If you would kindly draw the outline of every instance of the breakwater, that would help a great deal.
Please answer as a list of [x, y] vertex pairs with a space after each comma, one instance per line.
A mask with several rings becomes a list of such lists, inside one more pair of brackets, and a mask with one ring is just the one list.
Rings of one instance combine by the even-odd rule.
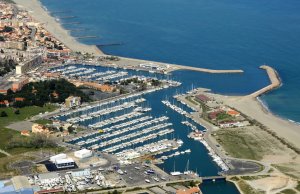
[[255, 98], [267, 92], [277, 88], [281, 85], [281, 81], [276, 71], [276, 70], [271, 67], [266, 65], [263, 65], [259, 67], [267, 72], [267, 73], [271, 83], [267, 86], [249, 95], [250, 97], [254, 97]]

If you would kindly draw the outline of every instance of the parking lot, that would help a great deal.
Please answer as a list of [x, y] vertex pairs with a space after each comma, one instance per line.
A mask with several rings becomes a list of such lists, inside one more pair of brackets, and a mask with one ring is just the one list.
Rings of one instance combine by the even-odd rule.
[[[136, 164], [133, 164], [125, 166], [120, 168], [123, 173], [124, 174], [121, 174], [122, 179], [126, 182], [128, 186], [132, 186], [144, 184], [146, 183], [146, 179], [150, 181], [147, 183], [154, 183], [166, 181], [169, 181], [170, 179], [169, 175], [165, 174], [164, 172], [164, 175], [161, 171], [154, 169], [151, 167], [147, 165], [146, 166], [140, 163]], [[153, 173], [152, 171], [153, 169]]]

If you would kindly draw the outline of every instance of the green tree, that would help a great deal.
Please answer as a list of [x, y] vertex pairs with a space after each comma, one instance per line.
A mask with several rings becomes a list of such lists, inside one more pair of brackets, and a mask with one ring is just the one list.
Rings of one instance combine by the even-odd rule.
[[4, 111], [2, 111], [0, 117], [7, 117], [8, 116], [6, 112]]

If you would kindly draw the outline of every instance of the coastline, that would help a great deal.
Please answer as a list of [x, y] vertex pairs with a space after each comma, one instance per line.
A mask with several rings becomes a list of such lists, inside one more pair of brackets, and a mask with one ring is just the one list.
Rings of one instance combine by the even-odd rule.
[[97, 56], [103, 55], [103, 52], [94, 45], [88, 45], [78, 42], [75, 38], [70, 35], [69, 31], [64, 28], [63, 27], [60, 23], [55, 20], [55, 18], [50, 15], [43, 7], [43, 6], [39, 0], [14, 0], [14, 1], [19, 7], [28, 11], [30, 11], [29, 12], [33, 19], [43, 24], [46, 30], [50, 32], [54, 37], [63, 43], [70, 49], [73, 51], [81, 52], [85, 52], [92, 53]]
[[[232, 96], [228, 97], [228, 103], [237, 109], [264, 124], [269, 128], [288, 140], [292, 140], [292, 143], [298, 147], [300, 147], [300, 142], [298, 141], [300, 138], [300, 126], [290, 121], [274, 115], [269, 111], [264, 111], [261, 102], [255, 98], [271, 90], [278, 88], [281, 84], [281, 82], [278, 75], [274, 69], [268, 66], [261, 66], [260, 68], [264, 69], [267, 73], [271, 82], [271, 84], [247, 96]], [[96, 55], [106, 55], [95, 46], [87, 45], [80, 43], [74, 38], [70, 35], [68, 31], [61, 26], [53, 17], [49, 15], [38, 0], [14, 0], [16, 4], [20, 5], [27, 10], [33, 13], [32, 16], [35, 20], [39, 21], [45, 25], [45, 28], [59, 40], [60, 40], [67, 46], [72, 50], [76, 51], [80, 51], [93, 53]], [[242, 70], [213, 70], [172, 64], [162, 63], [157, 64], [171, 65], [171, 71], [180, 70], [191, 70], [204, 72], [209, 73], [242, 73]], [[137, 64], [143, 62], [149, 62], [151, 61], [120, 57], [122, 63], [127, 62], [133, 62]]]
[[[67, 47], [73, 51], [83, 52], [90, 53], [94, 54], [96, 56], [108, 56], [103, 52], [95, 45], [88, 45], [81, 43], [71, 36], [68, 30], [65, 29], [60, 23], [55, 20], [55, 18], [50, 15], [39, 0], [14, 0], [15, 3], [20, 7], [28, 11], [35, 20], [43, 24], [46, 30], [50, 32], [54, 37], [66, 45]], [[123, 63], [131, 63], [137, 65], [144, 63], [154, 63], [158, 65], [164, 66], [168, 66], [170, 67], [167, 73], [178, 70], [189, 70], [202, 72], [209, 73], [243, 73], [243, 70], [219, 70], [203, 68], [174, 64], [138, 59], [116, 56], [121, 59], [120, 62]]]

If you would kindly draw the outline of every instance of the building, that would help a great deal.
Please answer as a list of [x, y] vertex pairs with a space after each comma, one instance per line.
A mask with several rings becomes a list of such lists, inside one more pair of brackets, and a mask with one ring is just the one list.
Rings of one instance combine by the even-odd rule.
[[199, 188], [200, 187], [191, 187], [193, 188], [185, 189], [180, 189], [176, 191], [176, 194], [200, 194], [201, 192]]
[[44, 126], [40, 124], [36, 124], [36, 123], [32, 125], [32, 133], [38, 133], [49, 134], [50, 133], [49, 129]]
[[17, 92], [15, 91], [20, 91], [23, 87], [25, 85], [28, 83], [29, 83], [29, 79], [27, 78], [22, 78], [14, 82], [13, 83], [11, 87], [12, 91]]
[[7, 41], [3, 42], [0, 42], [0, 48], [10, 49], [25, 50], [25, 44], [24, 42], [14, 41]]
[[206, 103], [212, 100], [207, 96], [202, 94], [200, 94], [196, 96], [195, 99], [196, 101]]
[[66, 100], [65, 98], [65, 103], [66, 107], [70, 108], [73, 107], [79, 106], [81, 103], [81, 97], [79, 97], [69, 96]]
[[56, 159], [62, 159], [67, 158], [67, 155], [63, 153], [50, 157], [50, 161], [53, 163], [54, 163]]
[[83, 150], [76, 151], [74, 152], [74, 156], [81, 159], [87, 158], [92, 156], [93, 154], [91, 150], [85, 149], [81, 149]]
[[240, 113], [237, 111], [231, 109], [227, 111], [227, 114], [233, 117], [237, 117], [240, 116]]
[[43, 62], [42, 55], [40, 55], [42, 54], [38, 55], [24, 62], [22, 62], [18, 65], [16, 67], [16, 73], [17, 75], [21, 75], [25, 73], [30, 70], [30, 69], [35, 67], [39, 65]]
[[12, 84], [13, 83], [8, 81], [2, 80], [0, 80], [0, 93], [6, 95], [8, 90], [11, 89]]
[[4, 101], [0, 101], [0, 107], [3, 106], [9, 107], [9, 101], [7, 100], [2, 100]]
[[73, 159], [71, 158], [65, 158], [63, 159], [56, 159], [54, 163], [55, 163], [55, 165], [58, 169], [69, 168], [75, 167], [75, 163]]
[[22, 130], [21, 133], [22, 136], [30, 136], [30, 131], [28, 130]]
[[62, 153], [51, 157], [50, 158], [50, 162], [54, 163], [55, 165], [58, 169], [69, 168], [75, 167], [75, 163], [73, 159], [68, 157], [67, 156], [66, 154]]

